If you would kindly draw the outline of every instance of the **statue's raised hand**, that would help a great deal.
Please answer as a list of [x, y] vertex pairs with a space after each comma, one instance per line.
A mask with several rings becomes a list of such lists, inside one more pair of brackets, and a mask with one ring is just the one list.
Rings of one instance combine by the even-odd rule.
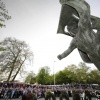
[[60, 54], [56, 57], [60, 60], [63, 58], [61, 54]]

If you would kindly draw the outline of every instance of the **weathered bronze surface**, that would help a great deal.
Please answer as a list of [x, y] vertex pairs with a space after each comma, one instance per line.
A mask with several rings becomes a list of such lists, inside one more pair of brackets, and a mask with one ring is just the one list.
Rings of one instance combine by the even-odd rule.
[[[61, 54], [60, 54], [57, 56], [59, 60], [60, 60], [68, 56], [73, 50], [77, 48], [81, 57], [82, 58], [84, 62], [89, 63], [93, 63], [100, 71], [100, 18], [97, 17], [90, 14], [90, 7], [88, 3], [86, 1], [82, 0], [60, 0], [60, 2], [62, 5], [62, 7], [59, 22], [57, 33], [59, 33], [67, 35], [73, 37], [72, 41], [71, 41], [70, 45], [67, 50], [66, 50]], [[66, 27], [68, 31], [66, 33], [65, 29]], [[98, 32], [94, 32], [94, 28], [96, 31]]]

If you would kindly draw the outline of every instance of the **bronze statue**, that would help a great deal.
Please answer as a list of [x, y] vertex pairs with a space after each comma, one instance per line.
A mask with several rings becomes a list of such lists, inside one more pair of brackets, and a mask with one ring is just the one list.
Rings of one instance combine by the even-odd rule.
[[[100, 71], [100, 18], [97, 17], [90, 14], [90, 7], [88, 3], [84, 0], [60, 0], [60, 2], [62, 5], [62, 7], [60, 17], [58, 28], [58, 29], [57, 33], [61, 33], [73, 37], [73, 38], [68, 49], [61, 54], [58, 55], [58, 59], [60, 60], [68, 56], [73, 50], [77, 48], [81, 57], [82, 58], [84, 62], [89, 63], [93, 63]], [[68, 32], [65, 32], [65, 28], [67, 28]], [[97, 31], [96, 33], [94, 30], [95, 28]]]

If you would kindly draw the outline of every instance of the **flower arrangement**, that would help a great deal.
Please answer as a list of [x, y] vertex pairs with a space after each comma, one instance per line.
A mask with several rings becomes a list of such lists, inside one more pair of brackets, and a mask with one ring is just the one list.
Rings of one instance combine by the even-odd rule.
[[55, 94], [51, 91], [49, 89], [46, 93], [45, 98], [45, 100], [50, 100], [52, 97], [52, 100], [56, 100]]
[[73, 90], [73, 100], [80, 100], [80, 96], [78, 92], [78, 91]]
[[69, 97], [66, 91], [63, 90], [60, 95], [59, 99], [62, 100], [64, 99], [69, 100]]
[[90, 100], [91, 99], [91, 95], [88, 89], [87, 91], [86, 89], [85, 94], [85, 100]]

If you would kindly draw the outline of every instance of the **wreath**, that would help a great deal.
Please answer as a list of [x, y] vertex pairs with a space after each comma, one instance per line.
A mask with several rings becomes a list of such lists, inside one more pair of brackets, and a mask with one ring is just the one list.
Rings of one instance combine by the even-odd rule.
[[73, 90], [73, 100], [80, 100], [80, 96], [78, 92], [78, 91]]
[[32, 99], [33, 100], [37, 100], [36, 93], [33, 89], [32, 93], [33, 91], [32, 96], [31, 100]]
[[56, 100], [55, 94], [53, 92], [49, 91], [47, 91], [45, 96], [45, 100], [50, 100], [52, 97], [52, 100]]
[[69, 100], [69, 97], [67, 93], [65, 92], [67, 91], [62, 91], [59, 98], [61, 99], [59, 100], [63, 100], [64, 99]]
[[91, 99], [91, 95], [89, 91], [87, 89], [85, 92], [85, 100], [89, 100], [90, 97]]
[[32, 100], [37, 100], [37, 97], [34, 95], [33, 94]]

